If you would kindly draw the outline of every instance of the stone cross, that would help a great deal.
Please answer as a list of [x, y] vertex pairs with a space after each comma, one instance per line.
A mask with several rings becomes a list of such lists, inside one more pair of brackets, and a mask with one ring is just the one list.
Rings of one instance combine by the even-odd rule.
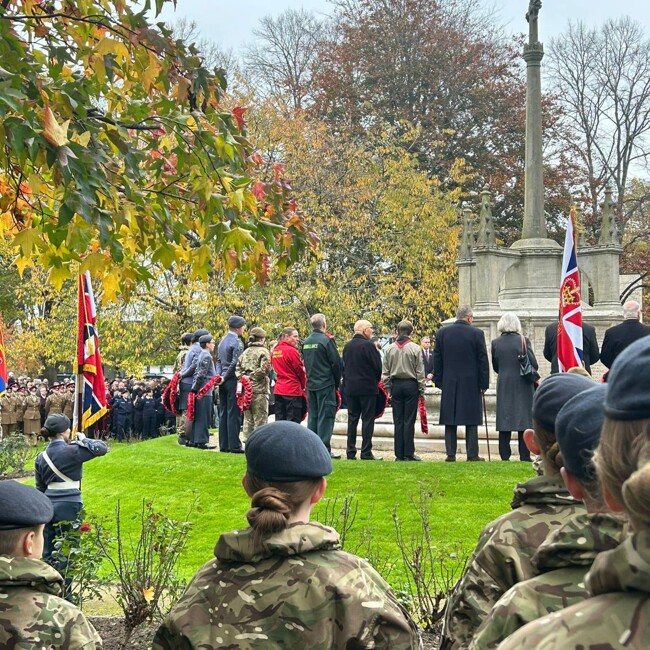
[[533, 44], [538, 42], [538, 17], [542, 4], [541, 0], [530, 0], [529, 8], [526, 14], [526, 19], [529, 24], [529, 43]]

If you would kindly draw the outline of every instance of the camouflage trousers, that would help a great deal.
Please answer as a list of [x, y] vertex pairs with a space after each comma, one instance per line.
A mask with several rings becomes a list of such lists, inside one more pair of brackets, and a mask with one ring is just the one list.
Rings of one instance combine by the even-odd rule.
[[250, 409], [244, 411], [244, 422], [242, 435], [244, 442], [250, 434], [257, 428], [267, 423], [268, 419], [269, 397], [269, 393], [257, 393], [253, 392], [252, 400]]

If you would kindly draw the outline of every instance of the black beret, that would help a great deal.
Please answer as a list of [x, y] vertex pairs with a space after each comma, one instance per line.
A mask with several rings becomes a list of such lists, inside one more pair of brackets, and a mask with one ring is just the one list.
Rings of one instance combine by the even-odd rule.
[[568, 400], [558, 413], [556, 420], [555, 435], [560, 448], [565, 468], [572, 474], [582, 479], [595, 480], [595, 467], [592, 461], [593, 453], [599, 443], [604, 417], [603, 405], [608, 388], [606, 384], [597, 384]]
[[63, 433], [69, 429], [71, 425], [70, 420], [67, 416], [61, 413], [53, 414], [48, 416], [45, 421], [44, 426], [48, 431], [54, 434]]
[[254, 431], [246, 442], [245, 450], [248, 471], [260, 479], [271, 482], [290, 482], [329, 475], [333, 470], [330, 454], [320, 438], [312, 431], [295, 422], [285, 421], [278, 421], [263, 425]]
[[208, 343], [214, 340], [212, 336], [213, 335], [208, 334], [201, 336], [199, 339], [199, 344], [203, 346]]
[[606, 416], [613, 420], [638, 420], [650, 418], [650, 336], [645, 336], [627, 347], [616, 359], [607, 377], [609, 388], [605, 402], [604, 411]]
[[201, 336], [207, 335], [210, 333], [206, 330], [204, 329], [200, 329], [195, 332], [194, 332], [193, 336], [194, 340], [198, 341], [199, 340]]
[[238, 315], [234, 315], [229, 317], [227, 323], [230, 328], [238, 328], [242, 327], [246, 325], [246, 320], [242, 317]]
[[533, 418], [543, 426], [547, 431], [554, 433], [557, 414], [565, 403], [574, 396], [594, 386], [594, 381], [578, 374], [570, 373], [558, 373], [549, 376], [541, 382], [535, 393], [533, 401]]
[[4, 531], [32, 527], [50, 522], [53, 516], [53, 509], [50, 499], [33, 487], [22, 484], [14, 480], [0, 480], [0, 530]]

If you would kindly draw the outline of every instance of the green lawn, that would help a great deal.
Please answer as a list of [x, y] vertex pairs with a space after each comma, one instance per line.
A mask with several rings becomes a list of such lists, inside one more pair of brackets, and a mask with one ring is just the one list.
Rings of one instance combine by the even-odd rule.
[[[181, 573], [187, 578], [211, 557], [216, 540], [221, 532], [246, 526], [245, 513], [250, 503], [241, 486], [241, 478], [245, 469], [245, 456], [208, 452], [180, 447], [174, 435], [150, 441], [132, 444], [114, 444], [109, 454], [85, 465], [83, 484], [84, 504], [89, 514], [107, 519], [111, 528], [117, 499], [121, 500], [124, 531], [135, 530], [143, 498], [154, 502], [156, 510], [166, 510], [174, 518], [184, 518], [194, 502], [190, 518], [193, 524], [190, 542], [181, 562]], [[520, 463], [449, 463], [435, 462], [409, 463], [366, 463], [334, 460], [334, 472], [328, 479], [327, 498], [356, 495], [358, 510], [347, 548], [353, 550], [364, 528], [371, 531], [372, 544], [383, 557], [397, 559], [399, 554], [395, 543], [391, 511], [396, 504], [407, 533], [416, 525], [416, 513], [409, 503], [410, 495], [417, 493], [419, 481], [427, 481], [435, 495], [432, 502], [433, 528], [436, 541], [467, 554], [471, 553], [480, 530], [488, 522], [509, 509], [514, 484], [531, 476], [531, 465]], [[396, 586], [402, 581], [398, 568], [387, 579]], [[325, 514], [322, 502], [315, 509], [316, 516]]]

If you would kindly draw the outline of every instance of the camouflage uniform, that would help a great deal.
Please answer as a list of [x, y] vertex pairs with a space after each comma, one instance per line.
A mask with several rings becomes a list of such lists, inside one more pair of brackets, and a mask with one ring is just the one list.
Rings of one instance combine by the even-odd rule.
[[59, 392], [53, 392], [47, 397], [45, 405], [45, 411], [47, 417], [49, 415], [63, 413], [63, 409], [66, 401], [66, 395]]
[[65, 650], [91, 650], [102, 647], [101, 638], [79, 609], [61, 597], [63, 580], [59, 573], [43, 561], [31, 558], [0, 556], [0, 647], [21, 650], [50, 649]]
[[221, 536], [215, 549], [216, 560], [211, 560], [198, 572], [155, 636], [152, 650], [170, 650], [180, 648], [236, 648], [241, 650], [278, 647], [329, 650], [333, 648], [388, 648], [395, 650], [420, 647], [417, 628], [383, 579], [363, 560], [340, 550], [339, 536], [333, 529], [314, 523], [307, 524], [297, 523], [260, 543], [255, 541], [251, 529], [236, 531]]
[[16, 399], [7, 390], [0, 398], [0, 423], [2, 426], [2, 432], [5, 437], [17, 432], [16, 403]]
[[539, 619], [520, 629], [498, 647], [504, 650], [526, 649], [547, 650], [555, 649], [570, 650], [584, 649], [615, 650], [622, 648], [630, 650], [647, 650], [650, 646], [650, 531], [646, 530], [629, 537], [616, 548], [598, 555], [585, 579], [587, 590], [594, 596], [577, 604]]
[[511, 505], [513, 509], [486, 526], [482, 531], [476, 548], [464, 575], [456, 585], [448, 602], [440, 650], [455, 648], [466, 648], [475, 633], [494, 605], [507, 590], [517, 583], [535, 576], [537, 572], [531, 563], [531, 558], [551, 531], [558, 528], [577, 512], [584, 512], [584, 506], [569, 495], [560, 475], [536, 477], [516, 487]]
[[267, 423], [268, 417], [270, 383], [269, 378], [271, 366], [271, 355], [262, 342], [253, 342], [242, 354], [237, 361], [236, 372], [237, 377], [247, 376], [251, 380], [252, 388], [252, 401], [250, 409], [244, 411], [244, 423], [242, 435], [244, 440], [257, 428]]
[[546, 615], [582, 601], [589, 597], [584, 581], [585, 574], [589, 569], [598, 553], [616, 548], [627, 536], [627, 527], [623, 518], [607, 513], [581, 513], [575, 515], [560, 528], [552, 532], [539, 548], [531, 561], [541, 575], [519, 583], [511, 588], [496, 604], [470, 644], [470, 650], [483, 650], [489, 648], [497, 648], [500, 642], [528, 623]]
[[40, 405], [40, 397], [33, 393], [32, 393], [24, 399], [24, 436], [27, 443], [31, 445], [37, 445], [37, 436], [40, 431], [41, 426]]

